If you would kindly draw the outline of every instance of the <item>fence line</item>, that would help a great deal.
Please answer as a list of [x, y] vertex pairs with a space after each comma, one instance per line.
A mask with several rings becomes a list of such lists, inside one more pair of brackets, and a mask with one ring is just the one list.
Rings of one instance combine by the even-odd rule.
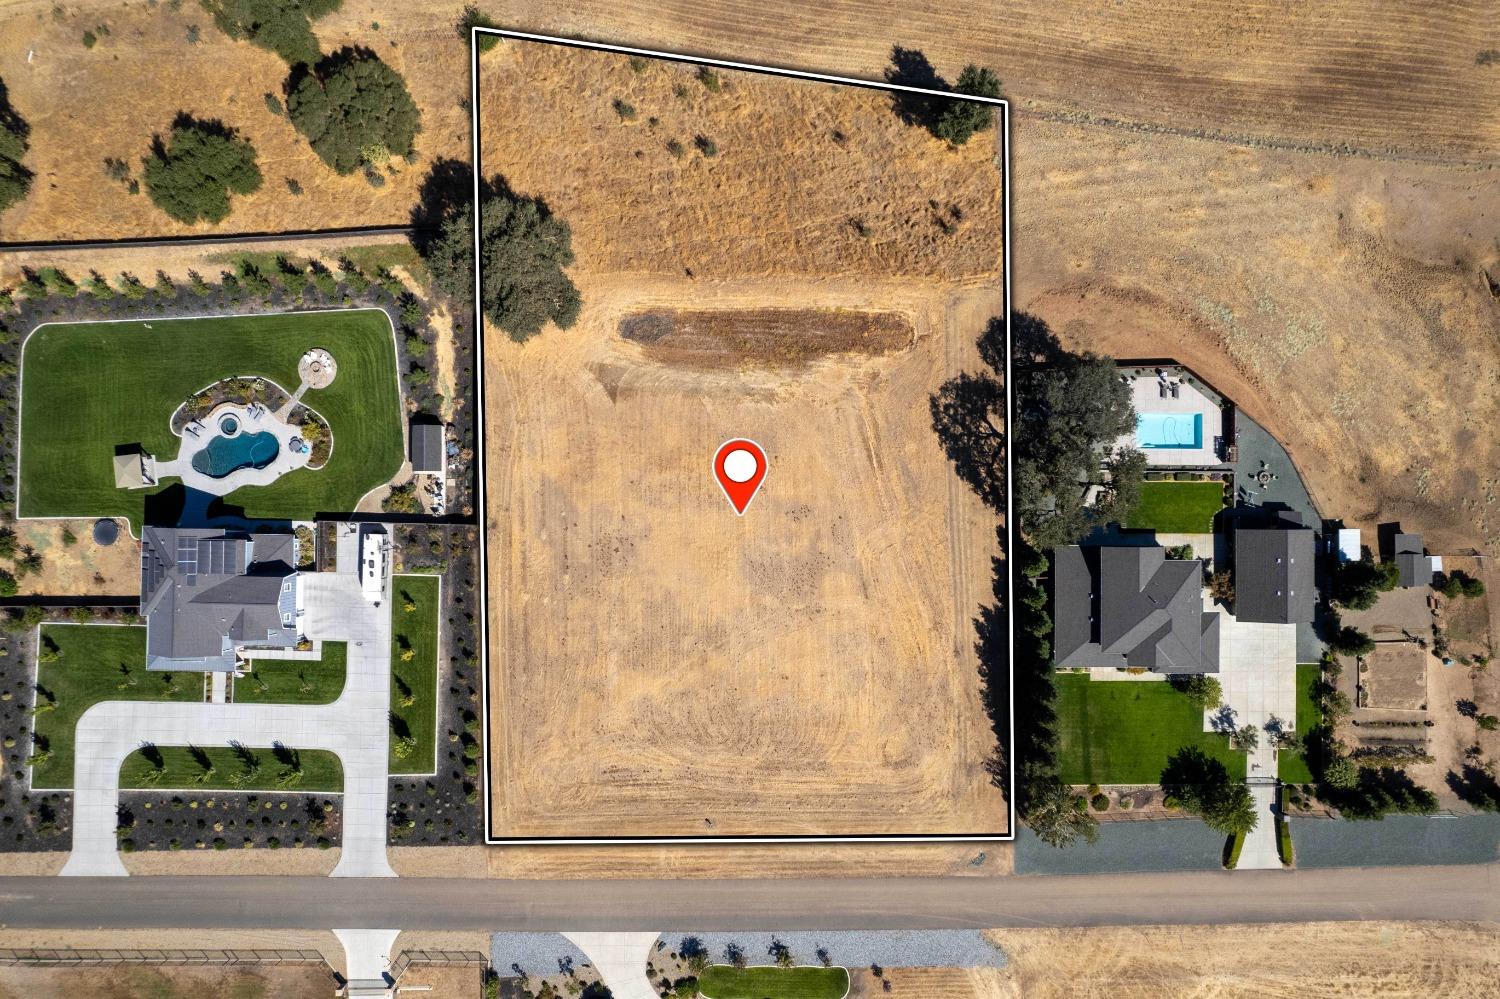
[[318, 950], [288, 949], [164, 950], [125, 948], [108, 949], [30, 948], [26, 949], [0, 949], [0, 965], [69, 965], [73, 966], [123, 964], [234, 965], [275, 963], [284, 964], [327, 964], [323, 956]]

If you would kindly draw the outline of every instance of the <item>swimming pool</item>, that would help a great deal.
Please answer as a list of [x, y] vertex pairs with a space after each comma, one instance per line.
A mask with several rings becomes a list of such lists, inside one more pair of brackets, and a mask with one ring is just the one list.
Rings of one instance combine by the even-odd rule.
[[263, 468], [274, 460], [279, 450], [279, 443], [275, 434], [263, 431], [256, 433], [240, 433], [232, 437], [217, 435], [201, 450], [193, 455], [191, 463], [194, 470], [211, 478], [222, 478], [242, 468]]
[[1140, 447], [1148, 449], [1200, 449], [1203, 445], [1203, 417], [1201, 413], [1139, 413], [1136, 436]]

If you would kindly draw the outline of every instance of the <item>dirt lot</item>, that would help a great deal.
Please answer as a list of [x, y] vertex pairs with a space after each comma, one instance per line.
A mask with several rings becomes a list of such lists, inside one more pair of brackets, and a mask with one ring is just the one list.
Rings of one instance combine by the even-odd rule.
[[1410, 642], [1378, 642], [1375, 652], [1364, 659], [1365, 671], [1361, 677], [1368, 689], [1368, 706], [1374, 708], [1419, 711], [1428, 710], [1427, 677], [1429, 670], [1442, 668], [1441, 663], [1429, 651]]
[[[140, 552], [139, 543], [131, 538], [124, 522], [119, 522], [119, 536], [111, 546], [100, 546], [92, 539], [93, 520], [56, 521], [20, 520], [11, 525], [16, 532], [19, 546], [32, 548], [43, 557], [43, 567], [40, 573], [26, 575], [19, 580], [21, 594], [74, 595], [129, 595], [139, 590]], [[66, 531], [76, 540], [70, 545], [63, 540]]]
[[[1027, 999], [1193, 997], [1197, 999], [1320, 999], [1324, 997], [1464, 997], [1492, 994], [1500, 962], [1494, 943], [1500, 928], [1492, 924], [1353, 922], [1292, 925], [1116, 928], [1067, 930], [1004, 930], [989, 933], [1012, 961], [1002, 973], [1004, 986], [993, 991], [968, 993], [977, 996], [1023, 996]], [[964, 996], [964, 992], [950, 991], [943, 996]]]
[[195, 999], [202, 996], [219, 996], [237, 999], [320, 999], [333, 994], [333, 982], [326, 967], [304, 965], [239, 967], [127, 966], [75, 969], [0, 966], [0, 999], [70, 999], [81, 994], [102, 999]]
[[[976, 336], [999, 307], [999, 172], [984, 138], [956, 154], [897, 120], [883, 94], [730, 73], [716, 93], [682, 67], [654, 63], [636, 72], [623, 57], [520, 44], [505, 46], [485, 69], [482, 110], [485, 169], [546, 200], [573, 226], [584, 312], [578, 326], [517, 346], [494, 334], [487, 341], [489, 549], [492, 804], [497, 833], [510, 836], [1003, 832], [1006, 808], [983, 768], [995, 749], [974, 672], [972, 618], [989, 596], [995, 518], [955, 482], [932, 432], [928, 396], [973, 353]], [[755, 438], [770, 455], [767, 481], [745, 519], [735, 518], [708, 472], [715, 447], [734, 435]], [[833, 353], [785, 352], [763, 319], [783, 309], [813, 310], [800, 317], [804, 342], [825, 343]], [[622, 319], [686, 308], [693, 330], [679, 334], [621, 336]], [[662, 144], [699, 133], [714, 136], [721, 155], [676, 161]], [[623, 125], [609, 103], [618, 94], [661, 125]], [[929, 217], [935, 195], [966, 221], [947, 231]], [[902, 320], [871, 347], [849, 331], [891, 328], [890, 315]], [[869, 219], [869, 239], [845, 223], [854, 214]], [[589, 156], [559, 157], [555, 150], [588, 147]]]
[[[974, 674], [972, 617], [988, 595], [995, 521], [966, 491], [953, 489], [924, 404], [947, 370], [949, 349], [972, 348], [975, 325], [963, 320], [994, 305], [993, 291], [944, 294], [898, 282], [847, 282], [841, 289], [788, 281], [715, 285], [634, 280], [583, 282], [585, 319], [569, 333], [552, 331], [522, 349], [491, 338], [488, 392], [505, 402], [488, 415], [490, 535], [492, 766], [496, 828], [506, 836], [1004, 831], [1005, 806], [983, 769], [994, 748]], [[914, 348], [888, 357], [841, 356], [789, 374], [767, 370], [706, 371], [653, 364], [615, 333], [615, 315], [644, 295], [717, 306], [874, 303], [908, 312], [918, 335]], [[757, 439], [771, 458], [766, 483], [745, 519], [734, 517], [707, 471], [715, 446], [736, 434]]]

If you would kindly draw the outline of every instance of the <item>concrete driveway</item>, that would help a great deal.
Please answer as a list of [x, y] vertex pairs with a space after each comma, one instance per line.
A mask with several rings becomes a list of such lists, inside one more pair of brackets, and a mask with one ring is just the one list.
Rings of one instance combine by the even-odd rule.
[[223, 704], [109, 701], [94, 705], [82, 714], [75, 733], [74, 824], [72, 851], [61, 876], [123, 876], [128, 873], [119, 857], [115, 835], [120, 767], [127, 756], [146, 742], [160, 746], [215, 746], [237, 741], [252, 748], [268, 748], [277, 742], [298, 750], [319, 749], [338, 754], [344, 771], [342, 853], [333, 877], [395, 877], [386, 857], [391, 626], [389, 609], [390, 579], [385, 580], [385, 597], [377, 608], [361, 594], [357, 540], [348, 541], [340, 529], [338, 563], [345, 571], [304, 575], [306, 613], [304, 632], [309, 639], [347, 642], [347, 682], [341, 697], [329, 705]]

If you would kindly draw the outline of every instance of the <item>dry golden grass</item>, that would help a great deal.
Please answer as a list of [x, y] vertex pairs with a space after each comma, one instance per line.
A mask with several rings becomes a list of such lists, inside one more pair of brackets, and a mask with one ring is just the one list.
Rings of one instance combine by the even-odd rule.
[[82, 995], [107, 999], [195, 999], [202, 996], [253, 996], [259, 999], [321, 999], [333, 993], [328, 969], [320, 965], [260, 965], [249, 967], [200, 967], [176, 965], [130, 965], [72, 969], [0, 965], [0, 999], [70, 999]]
[[[199, 5], [88, 3], [55, 5], [64, 15], [54, 17], [50, 0], [27, 0], [9, 5], [0, 22], [0, 71], [13, 105], [31, 126], [31, 148], [24, 162], [37, 175], [31, 196], [0, 219], [5, 240], [104, 238], [203, 231], [216, 227], [177, 224], [154, 206], [143, 192], [134, 196], [104, 174], [105, 157], [124, 159], [138, 178], [154, 134], [165, 135], [178, 112], [224, 121], [254, 143], [265, 181], [258, 193], [236, 198], [220, 232], [255, 232], [405, 223], [433, 158], [466, 154], [469, 117], [459, 102], [468, 92], [466, 45], [455, 35], [452, 19], [410, 5], [352, 4], [319, 24], [319, 38], [326, 51], [347, 44], [367, 45], [404, 76], [424, 115], [416, 164], [396, 163], [400, 171], [377, 190], [359, 175], [340, 177], [320, 161], [286, 118], [270, 114], [262, 95], [281, 94], [288, 68], [275, 54], [222, 35]], [[111, 33], [90, 50], [81, 43], [82, 32], [106, 23]], [[185, 35], [192, 24], [198, 26], [201, 42], [188, 45]], [[305, 194], [291, 196], [285, 179], [298, 180]]]
[[[516, 879], [601, 879], [698, 878], [731, 879], [869, 877], [898, 875], [910, 877], [1001, 877], [1013, 873], [1012, 848], [1008, 843], [970, 844], [745, 845], [663, 846], [612, 845], [595, 847], [492, 847], [487, 850], [490, 877]], [[397, 867], [402, 876], [408, 876], [408, 870]]]
[[[651, 59], [637, 72], [621, 54], [512, 41], [487, 56], [481, 74], [481, 159], [485, 175], [501, 174], [517, 192], [542, 196], [574, 229], [574, 247], [585, 267], [594, 272], [651, 274], [701, 279], [771, 275], [921, 275], [956, 281], [997, 277], [1002, 249], [998, 174], [991, 132], [956, 150], [899, 120], [884, 92], [738, 72], [719, 72], [720, 92], [709, 90], [687, 65]], [[719, 153], [709, 158], [694, 147], [697, 136], [713, 140]], [[625, 122], [614, 108], [617, 99], [635, 107], [636, 118]], [[679, 159], [666, 146], [675, 139], [685, 148]]]
[[1336, 923], [989, 931], [989, 935], [1005, 952], [1010, 961], [1003, 973], [1004, 987], [974, 995], [1057, 999], [1191, 997], [1198, 999], [1322, 999], [1326, 997], [1405, 997], [1427, 999], [1494, 995], [1500, 971], [1500, 929], [1493, 924], [1350, 922]]

